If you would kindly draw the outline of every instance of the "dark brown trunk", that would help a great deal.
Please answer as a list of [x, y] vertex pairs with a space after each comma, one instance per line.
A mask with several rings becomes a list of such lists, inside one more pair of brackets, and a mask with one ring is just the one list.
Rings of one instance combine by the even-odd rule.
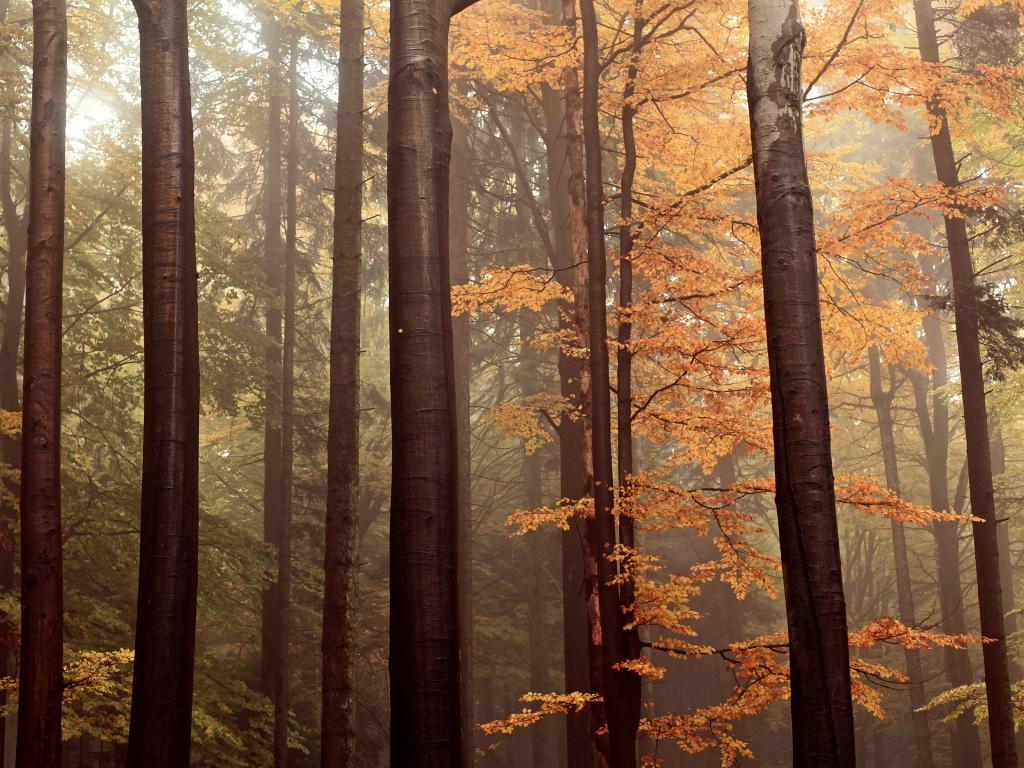
[[[281, 513], [281, 384], [283, 329], [281, 296], [284, 249], [281, 233], [282, 211], [281, 189], [283, 83], [279, 68], [281, 53], [280, 34], [275, 20], [271, 19], [263, 24], [263, 35], [267, 49], [268, 83], [268, 118], [264, 165], [263, 216], [264, 220], [264, 263], [266, 286], [265, 328], [266, 338], [264, 353], [265, 363], [263, 478], [263, 534], [265, 543], [278, 548]], [[278, 640], [281, 630], [278, 624], [279, 586], [276, 578], [262, 591], [260, 663], [262, 692], [274, 703]]]
[[284, 274], [284, 297], [281, 390], [281, 466], [277, 560], [276, 666], [274, 672], [274, 768], [286, 768], [288, 761], [288, 729], [290, 664], [289, 651], [292, 494], [294, 462], [294, 380], [297, 226], [298, 145], [299, 115], [297, 72], [298, 41], [293, 39], [290, 48], [288, 83], [289, 88], [287, 169], [286, 232]]
[[186, 3], [181, 0], [136, 0], [141, 42], [143, 290], [144, 340], [144, 418], [141, 541], [135, 664], [127, 761], [130, 768], [183, 768], [189, 764], [197, 590], [199, 386], [193, 142], [189, 79]]
[[[927, 463], [930, 505], [936, 511], [946, 511], [951, 508], [948, 483], [949, 417], [945, 391], [947, 384], [947, 358], [940, 319], [932, 313], [923, 319], [922, 324], [931, 367], [931, 409], [928, 402], [928, 379], [918, 374], [911, 377], [916, 412]], [[962, 634], [967, 631], [962, 596], [958, 523], [950, 521], [935, 521], [932, 526], [935, 539], [942, 629], [947, 634]], [[981, 747], [979, 733], [969, 712], [955, 719], [951, 730], [952, 754], [956, 765], [981, 766]], [[943, 652], [943, 664], [950, 687], [969, 685], [972, 680], [970, 657], [966, 650], [945, 648]]]
[[[632, 421], [632, 329], [631, 316], [633, 300], [633, 227], [632, 223], [633, 189], [637, 164], [637, 151], [634, 128], [635, 109], [632, 104], [643, 39], [644, 21], [642, 0], [636, 0], [634, 8], [634, 27], [630, 62], [627, 68], [621, 115], [623, 163], [620, 191], [619, 263], [620, 279], [618, 302], [619, 314], [617, 364], [617, 449], [619, 494], [627, 493], [629, 480], [634, 471]], [[638, 728], [642, 705], [642, 688], [639, 676], [631, 675], [625, 678], [629, 726], [635, 737]], [[631, 516], [619, 515], [619, 543], [631, 550], [636, 548], [635, 526]], [[638, 659], [641, 654], [639, 631], [636, 626], [624, 629], [624, 654], [627, 659]], [[632, 607], [636, 599], [632, 578], [622, 584], [621, 599], [626, 612], [623, 619], [627, 627], [633, 620]]]
[[353, 684], [351, 601], [354, 592], [356, 540], [359, 493], [359, 377], [361, 300], [363, 145], [363, 92], [364, 0], [342, 0], [339, 14], [340, 30], [338, 117], [336, 140], [333, 273], [332, 283], [328, 457], [328, 494], [325, 528], [325, 583], [323, 629], [323, 670], [321, 738], [321, 768], [352, 768], [355, 763], [355, 704]]
[[617, 668], [625, 659], [622, 603], [615, 579], [618, 571], [612, 557], [617, 537], [614, 513], [609, 366], [606, 307], [606, 261], [604, 235], [603, 181], [599, 116], [599, 76], [597, 21], [593, 0], [580, 0], [583, 47], [583, 134], [586, 163], [586, 200], [589, 306], [589, 357], [591, 381], [592, 446], [594, 481], [594, 531], [593, 554], [595, 558], [602, 647], [603, 696], [608, 730], [610, 768], [632, 768], [636, 763], [636, 719], [631, 711], [629, 693], [638, 684], [636, 673]]
[[[1013, 710], [1004, 620], [983, 368], [979, 338], [978, 287], [975, 280], [965, 217], [948, 215], [943, 218], [950, 260], [969, 478], [971, 514], [982, 521], [973, 524], [973, 532], [981, 633], [991, 641], [982, 646], [992, 761], [994, 768], [1012, 768], [1018, 764], [1014, 734]], [[957, 164], [944, 108], [934, 100], [927, 107], [938, 128], [930, 135], [937, 180], [951, 191], [959, 187]], [[936, 65], [940, 63], [934, 13], [930, 0], [915, 0], [914, 7], [918, 41], [922, 60]]]
[[61, 408], [62, 296], [65, 196], [65, 141], [67, 78], [67, 14], [64, 0], [34, 0], [33, 5], [33, 62], [29, 192], [28, 248], [26, 268], [24, 378], [20, 499], [21, 521], [21, 645], [17, 755], [17, 768], [50, 768], [61, 764], [61, 704], [63, 688], [63, 625], [60, 452]]
[[457, 550], [458, 508], [458, 465], [448, 251], [448, 202], [451, 131], [448, 109], [447, 41], [450, 18], [449, 5], [417, 0], [397, 0], [391, 4], [388, 152], [389, 284], [393, 464], [390, 542], [390, 604], [391, 764], [419, 768], [457, 768], [462, 765]]
[[[472, 518], [471, 474], [470, 381], [471, 376], [469, 315], [462, 314], [452, 319], [452, 328], [458, 456], [458, 556], [461, 710], [464, 766], [472, 766], [474, 761], [473, 629]], [[470, 198], [469, 140], [466, 126], [458, 122], [453, 127], [451, 174], [452, 183], [450, 221], [450, 268], [452, 284], [461, 285], [469, 282], [468, 246]]]
[[[887, 486], [899, 496], [901, 491], [892, 413], [894, 393], [891, 374], [889, 390], [883, 389], [880, 355], [877, 347], [872, 346], [869, 350], [870, 391], [879, 429], [880, 443], [884, 466]], [[905, 648], [905, 658], [915, 750], [918, 765], [924, 768], [932, 768], [933, 762], [927, 712], [921, 710], [926, 703], [920, 654], [917, 649]], [[901, 521], [893, 519], [891, 525], [900, 619], [908, 627], [916, 626], [915, 609], [904, 527]]]
[[749, 0], [750, 52], [747, 77], [772, 400], [777, 514], [789, 633], [794, 764], [855, 768], [855, 752], [845, 600], [843, 590], [830, 445], [829, 417], [819, 304], [812, 202], [805, 165], [802, 132], [800, 66], [805, 37], [795, 0], [781, 4]]
[[[567, 129], [568, 116], [563, 93], [548, 88], [543, 92], [547, 139], [547, 171], [554, 234], [553, 263], [556, 279], [571, 292], [577, 281], [575, 275], [583, 266], [576, 264], [570, 222], [572, 207], [570, 198]], [[575, 517], [561, 536], [561, 562], [563, 613], [564, 683], [566, 692], [590, 690], [588, 655], [588, 628], [584, 576], [583, 524]], [[574, 500], [584, 497], [584, 468], [580, 451], [582, 440], [582, 422], [563, 417], [558, 424], [560, 497]], [[567, 768], [589, 768], [591, 764], [591, 743], [587, 712], [566, 715], [566, 742]], [[560, 394], [575, 407], [580, 407], [580, 361], [560, 348], [558, 356]], [[575, 307], [571, 302], [559, 306], [559, 329], [565, 332], [577, 330], [578, 326]]]

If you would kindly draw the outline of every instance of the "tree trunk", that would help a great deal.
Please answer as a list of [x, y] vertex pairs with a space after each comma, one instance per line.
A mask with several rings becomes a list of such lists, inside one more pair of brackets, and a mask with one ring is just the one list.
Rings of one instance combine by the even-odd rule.
[[777, 511], [789, 633], [794, 764], [854, 768], [855, 753], [845, 601], [843, 590], [830, 445], [828, 404], [818, 294], [812, 200], [807, 178], [802, 137], [800, 66], [805, 37], [795, 0], [749, 0], [750, 49], [747, 78], [772, 399]]
[[391, 4], [388, 152], [389, 279], [393, 466], [390, 544], [390, 600], [391, 764], [419, 768], [461, 767], [462, 763], [457, 574], [458, 466], [448, 250], [448, 201], [451, 130], [448, 109], [447, 41], [450, 18], [448, 5], [419, 0], [397, 0]]
[[[282, 491], [281, 444], [281, 385], [283, 328], [281, 298], [284, 246], [281, 234], [282, 209], [281, 188], [283, 84], [279, 69], [281, 53], [280, 36], [276, 21], [272, 19], [263, 24], [263, 35], [267, 49], [268, 77], [268, 113], [267, 140], [264, 158], [263, 216], [264, 220], [264, 264], [266, 285], [265, 340], [264, 444], [263, 457], [263, 534], [265, 543], [279, 548]], [[260, 664], [262, 692], [274, 703], [278, 644], [281, 629], [278, 625], [280, 594], [277, 578], [262, 591]]]
[[[632, 210], [633, 204], [633, 188], [637, 164], [637, 151], [633, 121], [636, 111], [632, 104], [644, 31], [643, 0], [635, 0], [631, 57], [627, 69], [621, 110], [623, 163], [620, 191], [619, 261], [620, 283], [618, 300], [619, 316], [617, 362], [617, 446], [619, 494], [627, 493], [630, 476], [634, 473], [632, 421], [633, 417], [632, 392], [632, 352], [630, 345], [632, 337], [633, 269], [632, 262], [633, 240]], [[642, 686], [638, 674], [625, 677], [629, 726], [635, 737], [639, 724], [642, 706]], [[632, 551], [636, 546], [635, 527], [632, 517], [622, 514], [619, 518], [619, 542]], [[624, 629], [624, 653], [626, 659], [638, 659], [641, 654], [639, 630], [635, 627]], [[635, 594], [633, 581], [630, 577], [622, 584], [621, 599], [625, 609], [624, 626], [632, 623]]]
[[[955, 323], [962, 393], [972, 516], [982, 521], [972, 524], [982, 636], [992, 641], [982, 645], [992, 761], [994, 768], [1012, 768], [1018, 764], [1014, 735], [1014, 725], [1003, 609], [983, 366], [979, 339], [978, 288], [975, 280], [965, 217], [945, 215], [944, 222], [951, 269]], [[928, 111], [939, 128], [930, 135], [937, 180], [951, 191], [959, 187], [957, 164], [944, 108], [936, 102], [929, 102]], [[915, 0], [914, 8], [921, 59], [937, 66], [940, 62], [934, 13], [930, 0]]]
[[[897, 494], [901, 494], [892, 411], [894, 392], [891, 383], [888, 391], [883, 390], [880, 355], [876, 346], [869, 349], [870, 392], [877, 419], [887, 487]], [[933, 762], [927, 712], [920, 710], [926, 703], [920, 654], [917, 649], [905, 648], [905, 656], [914, 742], [918, 765], [922, 768], [932, 768]], [[901, 521], [891, 519], [891, 525], [900, 619], [906, 625], [912, 627], [917, 625], [904, 527]]]
[[[473, 630], [472, 513], [470, 391], [471, 368], [469, 315], [463, 314], [452, 319], [458, 458], [458, 557], [461, 705], [463, 761], [466, 767], [474, 764]], [[450, 270], [452, 283], [457, 285], [469, 282], [468, 247], [470, 196], [469, 144], [467, 126], [457, 122], [453, 127], [451, 177], [454, 181], [450, 214]]]
[[353, 768], [355, 759], [355, 710], [350, 603], [354, 590], [356, 539], [359, 493], [359, 378], [361, 299], [363, 147], [363, 98], [364, 0], [341, 0], [338, 113], [336, 144], [333, 278], [331, 320], [329, 433], [328, 440], [328, 494], [326, 518], [325, 583], [323, 627], [323, 662], [321, 768]]
[[[13, 116], [7, 113], [0, 124], [0, 216], [6, 232], [9, 255], [7, 267], [8, 277], [8, 294], [4, 310], [3, 329], [0, 339], [0, 409], [16, 413], [21, 410], [18, 371], [25, 291], [25, 255], [27, 244], [26, 216], [18, 214], [12, 187], [12, 138]], [[0, 580], [0, 590], [13, 596], [17, 586], [15, 571], [15, 533], [19, 509], [0, 500]], [[13, 648], [15, 628], [9, 621], [0, 624], [5, 650], [0, 650], [0, 677], [17, 676], [17, 655]], [[19, 472], [21, 467], [21, 440], [17, 437], [0, 437], [0, 460], [13, 472]], [[6, 718], [0, 718], [0, 766], [14, 764], [5, 757], [16, 740], [13, 736], [7, 745], [7, 730], [16, 730], [16, 722], [8, 723]], [[8, 492], [15, 498], [20, 494], [19, 483], [12, 477], [6, 484]], [[7, 699], [6, 694], [0, 694], [0, 706], [5, 706]], [[0, 17], [0, 26], [5, 22], [6, 10], [5, 5]]]
[[181, 0], [136, 0], [141, 42], [143, 291], [144, 336], [144, 417], [141, 539], [135, 667], [127, 761], [130, 768], [183, 768], [189, 764], [197, 587], [199, 387], [194, 192], [194, 160], [188, 62], [186, 3]]
[[33, 68], [29, 192], [28, 251], [25, 300], [26, 328], [24, 370], [24, 407], [22, 416], [21, 535], [22, 606], [17, 768], [47, 768], [61, 765], [61, 704], [63, 688], [63, 625], [60, 448], [62, 321], [62, 292], [65, 198], [65, 141], [67, 77], [67, 15], [64, 0], [35, 0], [33, 4]]
[[[941, 324], [938, 316], [931, 314], [923, 318], [922, 325], [932, 371], [931, 377], [932, 407], [928, 406], [928, 383], [926, 377], [915, 375], [911, 378], [917, 416], [927, 463], [930, 505], [936, 511], [950, 510], [948, 476], [949, 432], [949, 417], [945, 391], [947, 383], [947, 359]], [[932, 527], [936, 548], [942, 631], [949, 634], [963, 634], [967, 632], [962, 596], [958, 523], [950, 521], [935, 521]], [[979, 733], [969, 712], [955, 719], [951, 730], [952, 754], [955, 765], [976, 766], [981, 764], [981, 749]], [[969, 685], [972, 680], [970, 657], [965, 649], [944, 648], [943, 664], [950, 687]]]
[[277, 567], [276, 666], [274, 672], [274, 768], [285, 768], [288, 763], [289, 676], [290, 672], [289, 644], [291, 563], [291, 529], [294, 461], [294, 378], [297, 229], [298, 146], [299, 114], [297, 72], [298, 40], [293, 38], [290, 48], [288, 83], [289, 89], [287, 171], [286, 233], [284, 275], [284, 298], [281, 391], [281, 465]]
[[[570, 170], [567, 126], [571, 118], [566, 107], [565, 90], [561, 93], [546, 87], [543, 94], [547, 139], [547, 168], [551, 212], [554, 228], [553, 268], [557, 280], [571, 292], [577, 283], [576, 273], [583, 270], [576, 252], [572, 224], [574, 212], [570, 195]], [[561, 563], [563, 614], [564, 682], [566, 692], [590, 690], [588, 655], [589, 637], [584, 579], [584, 528], [581, 520], [573, 518], [561, 536]], [[581, 420], [561, 418], [558, 425], [560, 497], [575, 500], [584, 497], [584, 467], [580, 450], [583, 440]], [[592, 747], [588, 724], [589, 713], [570, 713], [566, 717], [566, 742], [567, 768], [590, 768]], [[558, 355], [558, 367], [561, 396], [575, 408], [580, 408], [580, 361], [560, 348]], [[559, 327], [562, 332], [577, 331], [579, 326], [575, 303], [567, 303], [559, 306]], [[569, 68], [574, 83], [576, 70]]]
[[[526, 549], [524, 578], [526, 585], [529, 689], [532, 693], [549, 690], [547, 675], [548, 664], [545, 590], [544, 589], [548, 531], [543, 529], [533, 533], [523, 542]], [[519, 310], [520, 335], [519, 370], [519, 388], [522, 395], [527, 397], [538, 394], [540, 377], [533, 351], [527, 345], [536, 336], [538, 319], [530, 309]], [[544, 502], [542, 455], [537, 449], [523, 454], [521, 469], [521, 485], [523, 493], [523, 506], [528, 509], [540, 507]], [[551, 764], [548, 753], [548, 723], [543, 721], [529, 728], [531, 766], [546, 766]]]
[[611, 445], [610, 390], [606, 308], [606, 263], [604, 233], [603, 181], [599, 116], [599, 76], [597, 21], [593, 0], [580, 0], [584, 56], [583, 129], [586, 163], [586, 193], [590, 352], [594, 494], [595, 557], [602, 646], [603, 695], [609, 738], [609, 763], [611, 768], [632, 768], [636, 763], [636, 720], [631, 711], [629, 693], [638, 682], [634, 673], [616, 667], [625, 660], [622, 603], [615, 580], [618, 568], [611, 558], [616, 542]]

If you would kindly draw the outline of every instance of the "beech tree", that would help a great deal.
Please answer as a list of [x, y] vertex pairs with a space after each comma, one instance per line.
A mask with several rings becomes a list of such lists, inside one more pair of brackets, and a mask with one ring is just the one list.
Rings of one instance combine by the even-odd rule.
[[356, 534], [358, 529], [359, 469], [359, 382], [362, 242], [363, 134], [363, 100], [364, 10], [362, 0], [342, 0], [339, 13], [340, 26], [338, 111], [336, 132], [330, 362], [330, 399], [329, 403], [327, 516], [325, 523], [325, 578], [323, 620], [323, 699], [321, 721], [321, 766], [347, 768], [354, 764], [354, 721], [352, 600], [355, 577]]
[[197, 280], [194, 203], [194, 166], [186, 7], [184, 0], [135, 0], [139, 23], [142, 115], [142, 259], [144, 344], [144, 421], [138, 602], [132, 701], [127, 760], [131, 767], [180, 768], [189, 765], [196, 619], [198, 538], [199, 378]]
[[17, 752], [17, 768], [40, 768], [61, 765], [61, 712], [63, 689], [63, 574], [61, 508], [61, 415], [62, 304], [65, 216], [65, 139], [67, 103], [67, 12], [64, 0], [38, 0], [33, 3], [33, 51], [28, 240], [25, 285], [25, 336], [20, 499], [21, 523], [21, 642]]
[[[1003, 604], [984, 375], [979, 332], [979, 288], [975, 279], [965, 217], [947, 214], [944, 221], [951, 273], [956, 336], [960, 373], [971, 507], [972, 516], [981, 520], [972, 525], [982, 634], [993, 641], [983, 646], [986, 695], [988, 705], [991, 758], [995, 767], [1016, 766], [1018, 762], [1014, 737], [1015, 731]], [[929, 113], [936, 124], [929, 133], [936, 177], [945, 188], [954, 191], [961, 185], [945, 108], [933, 101], [928, 105]], [[940, 61], [933, 9], [930, 0], [914, 0], [914, 10], [920, 54], [923, 61], [937, 65]]]
[[804, 158], [801, 106], [802, 99], [801, 66], [805, 37], [796, 0], [749, 0], [750, 43], [747, 82], [771, 385], [776, 498], [789, 639], [793, 757], [795, 763], [854, 768], [855, 756], [846, 612], [839, 549], [827, 394], [819, 303], [812, 199]]
[[392, 5], [388, 105], [388, 224], [392, 411], [391, 588], [391, 761], [406, 766], [462, 765], [458, 617], [458, 454], [448, 247], [451, 128], [448, 106], [447, 46], [450, 17], [465, 6], [414, 0], [401, 0]]

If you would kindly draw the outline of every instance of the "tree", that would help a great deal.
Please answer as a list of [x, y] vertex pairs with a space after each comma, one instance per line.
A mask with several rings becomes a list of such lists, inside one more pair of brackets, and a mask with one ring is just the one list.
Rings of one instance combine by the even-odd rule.
[[142, 113], [142, 193], [144, 368], [144, 421], [138, 604], [128, 763], [133, 768], [182, 768], [189, 764], [197, 594], [199, 402], [198, 313], [194, 202], [194, 162], [188, 53], [186, 3], [181, 0], [135, 0], [139, 23]]
[[805, 37], [796, 0], [749, 0], [750, 41], [747, 82], [771, 385], [776, 497], [790, 651], [793, 760], [799, 765], [826, 765], [854, 768], [854, 736], [845, 602], [843, 590], [830, 445], [830, 429], [817, 280], [812, 201], [805, 164], [802, 131], [801, 59]]
[[[895, 393], [894, 370], [890, 365], [890, 386], [887, 391], [883, 387], [880, 353], [876, 346], [869, 348], [870, 395], [876, 414], [887, 487], [900, 496], [900, 481], [892, 412], [892, 404]], [[933, 760], [927, 711], [922, 710], [926, 702], [924, 691], [924, 679], [919, 650], [906, 647], [905, 654], [914, 742], [918, 765], [928, 768], [933, 765]], [[907, 626], [916, 626], [915, 608], [904, 526], [903, 522], [894, 518], [890, 520], [894, 553], [900, 621]]]
[[602, 650], [603, 694], [609, 738], [609, 764], [611, 768], [630, 768], [636, 764], [636, 736], [639, 713], [631, 708], [630, 691], [639, 687], [636, 673], [618, 666], [627, 660], [622, 605], [616, 580], [617, 568], [612, 558], [616, 546], [611, 445], [610, 391], [606, 308], [606, 261], [604, 235], [602, 148], [599, 120], [599, 76], [597, 21], [593, 0], [580, 0], [584, 55], [583, 72], [583, 139], [586, 153], [586, 195], [589, 310], [591, 394], [593, 429], [594, 511], [595, 543]]
[[359, 381], [362, 237], [363, 136], [363, 91], [364, 13], [362, 0], [342, 0], [339, 13], [340, 29], [338, 112], [336, 137], [334, 231], [331, 314], [330, 389], [328, 437], [328, 492], [325, 528], [325, 579], [323, 621], [323, 696], [321, 728], [321, 767], [346, 768], [353, 765], [355, 700], [352, 684], [352, 604], [359, 491]]
[[412, 768], [462, 765], [458, 616], [458, 459], [448, 242], [448, 202], [451, 129], [448, 107], [447, 47], [450, 15], [459, 8], [423, 0], [401, 0], [392, 4], [388, 106], [389, 317], [391, 358], [392, 465], [390, 596], [391, 762]]
[[[922, 320], [922, 328], [932, 374], [911, 374], [915, 410], [927, 467], [930, 504], [933, 510], [941, 511], [951, 509], [948, 474], [950, 443], [950, 422], [946, 390], [948, 382], [948, 363], [940, 316], [931, 311]], [[958, 523], [954, 521], [934, 521], [933, 527], [936, 549], [939, 601], [942, 617], [942, 629], [948, 634], [962, 634], [966, 632], [966, 620], [963, 604]], [[978, 730], [969, 711], [959, 715], [952, 724], [952, 755], [959, 764], [975, 765], [981, 762], [981, 746]], [[948, 647], [943, 652], [946, 677], [951, 687], [968, 686], [972, 680], [970, 657], [964, 650]], [[929, 389], [932, 403], [929, 408]]]
[[[981, 521], [972, 524], [982, 636], [993, 641], [982, 645], [992, 762], [996, 768], [1012, 767], [1018, 764], [1014, 735], [1015, 731], [1005, 628], [984, 375], [979, 334], [979, 287], [975, 278], [965, 216], [946, 213], [944, 222], [952, 279], [953, 304], [963, 403], [971, 509], [972, 515]], [[945, 108], [933, 98], [927, 105], [932, 124], [930, 135], [936, 178], [952, 194], [960, 187], [959, 173]], [[914, 9], [921, 60], [936, 67], [940, 64], [934, 13], [930, 0], [915, 0]]]
[[[548, 85], [543, 92], [547, 162], [548, 190], [554, 235], [552, 268], [559, 283], [574, 299], [558, 306], [559, 331], [569, 334], [579, 334], [578, 294], [573, 290], [580, 281], [576, 274], [584, 271], [580, 252], [585, 246], [582, 206], [574, 205], [571, 191], [582, 187], [582, 157], [570, 160], [570, 153], [578, 156], [578, 76], [575, 67], [565, 67], [561, 93]], [[574, 516], [561, 536], [561, 574], [563, 621], [564, 685], [566, 691], [589, 691], [588, 628], [584, 575], [585, 570], [583, 521]], [[566, 417], [559, 419], [558, 428], [560, 498], [575, 499], [584, 497], [583, 420]], [[571, 712], [566, 715], [567, 764], [569, 768], [581, 768], [590, 764], [592, 748], [587, 713]], [[560, 394], [572, 407], [581, 408], [581, 363], [560, 345], [557, 362]], [[567, 23], [575, 24], [574, 15]]]
[[[5, 113], [0, 124], [0, 218], [7, 236], [8, 256], [8, 292], [3, 318], [3, 331], [0, 337], [0, 408], [11, 413], [21, 410], [18, 374], [25, 290], [25, 254], [27, 246], [27, 215], [18, 211], [14, 195], [12, 158], [14, 115]], [[6, 499], [0, 501], [0, 531], [5, 543], [0, 548], [0, 587], [14, 593], [17, 587], [15, 576], [16, 547], [14, 533], [19, 512], [15, 505]], [[17, 435], [8, 435], [0, 438], [3, 463], [13, 471], [20, 469], [22, 447]], [[0, 654], [0, 676], [16, 674], [16, 654], [13, 649]], [[3, 762], [7, 735], [16, 729], [16, 717], [12, 729], [6, 717], [0, 720], [0, 766]], [[9, 478], [5, 485], [13, 498], [20, 493], [17, 483]], [[4, 622], [0, 627], [7, 637], [15, 631], [12, 623]], [[0, 7], [0, 24], [5, 23], [8, 5], [4, 2]], [[6, 702], [6, 693], [0, 700]]]
[[61, 765], [61, 709], [63, 689], [63, 575], [61, 509], [61, 415], [62, 304], [65, 198], [65, 144], [67, 85], [67, 14], [64, 0], [37, 0], [33, 4], [33, 57], [28, 240], [25, 285], [24, 409], [22, 414], [21, 535], [22, 614], [17, 755], [17, 768], [40, 768]]
[[[266, 288], [264, 363], [265, 367], [263, 461], [263, 530], [265, 543], [280, 548], [282, 531], [282, 413], [283, 320], [281, 301], [284, 256], [284, 246], [281, 233], [282, 211], [282, 124], [284, 83], [280, 72], [281, 34], [277, 20], [272, 18], [263, 22], [263, 36], [267, 49], [268, 83], [268, 104], [263, 186], [264, 264]], [[261, 614], [261, 685], [263, 693], [274, 703], [276, 695], [276, 677], [279, 666], [280, 637], [284, 630], [281, 624], [281, 586], [277, 577], [263, 588]], [[275, 702], [275, 735], [281, 729]]]

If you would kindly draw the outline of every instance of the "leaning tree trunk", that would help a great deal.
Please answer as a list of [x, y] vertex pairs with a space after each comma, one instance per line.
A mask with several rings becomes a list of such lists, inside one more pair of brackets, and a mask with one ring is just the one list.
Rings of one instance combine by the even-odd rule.
[[805, 39], [796, 0], [749, 0], [750, 47], [747, 78], [772, 399], [777, 511], [789, 634], [794, 764], [853, 768], [855, 751], [845, 602], [843, 590], [830, 445], [828, 406], [818, 293], [812, 200], [807, 177], [802, 136], [800, 66]]
[[331, 320], [329, 431], [328, 438], [328, 490], [326, 522], [321, 749], [321, 768], [353, 768], [355, 757], [353, 666], [350, 602], [354, 592], [356, 533], [358, 528], [359, 436], [359, 386], [363, 148], [363, 85], [364, 13], [363, 0], [341, 0], [338, 114], [336, 142], [334, 233]]
[[22, 427], [21, 524], [22, 605], [18, 728], [16, 765], [20, 768], [48, 768], [61, 765], [61, 706], [63, 687], [63, 627], [60, 450], [62, 319], [62, 291], [65, 197], [65, 139], [67, 79], [67, 14], [64, 0], [35, 0], [33, 7], [33, 68], [29, 192], [28, 250], [25, 305], [26, 323]]
[[[981, 521], [973, 523], [973, 532], [981, 633], [990, 640], [982, 646], [992, 763], [995, 768], [1011, 768], [1018, 764], [1014, 734], [1014, 722], [1003, 608], [983, 365], [979, 338], [978, 287], [975, 278], [965, 217], [961, 215], [944, 215], [944, 223], [951, 270], [955, 325], [959, 362], [972, 515]], [[937, 180], [952, 194], [960, 185], [957, 164], [945, 111], [940, 102], [930, 101], [927, 108], [935, 126], [930, 134]], [[915, 0], [914, 8], [921, 59], [935, 66], [940, 65], [934, 13], [930, 0]]]
[[602, 649], [603, 695], [608, 731], [610, 768], [631, 768], [636, 765], [636, 744], [637, 722], [630, 705], [630, 692], [639, 685], [636, 673], [618, 667], [626, 659], [621, 596], [616, 582], [617, 566], [611, 558], [616, 542], [612, 464], [609, 364], [606, 307], [606, 261], [604, 235], [602, 152], [599, 119], [599, 76], [597, 21], [593, 0], [580, 0], [584, 56], [583, 131], [586, 161], [586, 193], [590, 352], [593, 469], [594, 473], [594, 527], [596, 535], [595, 550]]
[[197, 312], [197, 275], [194, 214], [194, 160], [189, 78], [186, 3], [182, 0], [135, 0], [141, 43], [143, 295], [144, 334], [144, 416], [141, 539], [135, 661], [127, 761], [129, 768], [183, 768], [189, 764], [196, 612], [198, 533], [199, 378]]
[[390, 545], [390, 600], [391, 764], [419, 768], [462, 765], [457, 573], [458, 465], [448, 249], [448, 201], [451, 130], [448, 109], [447, 41], [451, 10], [448, 4], [419, 0], [394, 0], [390, 10], [391, 33], [389, 86], [388, 169], [390, 364], [393, 458]]
[[[879, 429], [880, 441], [887, 486], [898, 496], [901, 492], [892, 411], [894, 392], [892, 384], [887, 391], [883, 389], [879, 348], [872, 346], [869, 350], [869, 366], [870, 392]], [[914, 742], [918, 765], [922, 768], [930, 768], [934, 766], [927, 712], [922, 709], [926, 703], [923, 675], [919, 649], [905, 648], [905, 656]], [[916, 626], [915, 609], [904, 526], [901, 521], [892, 518], [891, 525], [900, 620], [908, 627]]]

